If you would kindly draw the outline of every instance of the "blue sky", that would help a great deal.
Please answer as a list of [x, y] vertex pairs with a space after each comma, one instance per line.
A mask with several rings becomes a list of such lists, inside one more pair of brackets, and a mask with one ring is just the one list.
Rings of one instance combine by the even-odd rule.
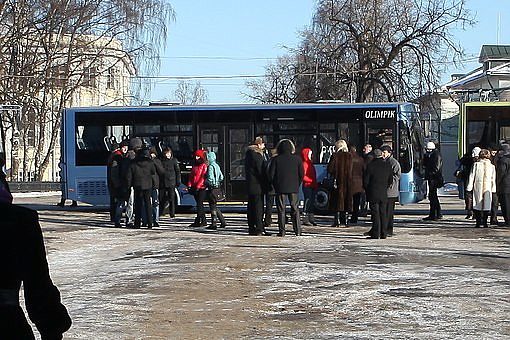
[[[310, 23], [316, 0], [279, 0], [275, 1], [263, 0], [256, 1], [238, 0], [169, 0], [176, 13], [176, 20], [170, 25], [166, 49], [162, 54], [159, 76], [183, 76], [196, 77], [207, 76], [234, 77], [229, 79], [199, 79], [202, 85], [207, 90], [210, 104], [227, 103], [243, 103], [248, 101], [240, 93], [248, 91], [245, 86], [246, 79], [239, 77], [263, 75], [266, 64], [285, 53], [288, 47], [295, 47], [299, 41], [299, 31]], [[510, 44], [510, 0], [468, 0], [468, 7], [475, 15], [478, 23], [465, 31], [458, 30], [454, 31], [455, 40], [461, 43], [469, 59], [463, 67], [455, 68], [453, 64], [442, 79], [446, 81], [451, 73], [461, 73], [466, 72], [478, 66], [477, 58], [482, 44], [497, 44], [498, 13], [500, 17], [500, 44]], [[159, 79], [153, 87], [150, 100], [173, 100], [178, 79]]]

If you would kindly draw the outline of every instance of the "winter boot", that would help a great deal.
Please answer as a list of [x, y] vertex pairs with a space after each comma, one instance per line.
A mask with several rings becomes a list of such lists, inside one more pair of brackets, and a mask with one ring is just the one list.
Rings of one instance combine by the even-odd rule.
[[334, 214], [333, 221], [333, 225], [332, 223], [331, 227], [338, 227], [340, 224], [339, 220], [340, 218], [340, 212], [335, 212]]
[[482, 211], [481, 214], [481, 220], [483, 228], [488, 228], [487, 220], [489, 215], [489, 212], [485, 211]]
[[308, 215], [309, 221], [313, 226], [317, 226], [318, 224], [316, 222], [315, 217], [313, 213], [309, 213]]
[[199, 226], [203, 227], [207, 226], [207, 219], [205, 214], [200, 217], [200, 222]]
[[201, 218], [197, 216], [192, 224], [189, 225], [189, 227], [199, 227], [201, 223]]
[[219, 228], [225, 228], [226, 226], [226, 221], [221, 211], [219, 210], [217, 210], [217, 216], [219, 220], [220, 223]]
[[309, 218], [309, 214], [305, 213], [303, 215], [303, 222], [302, 224], [306, 226], [310, 226], [312, 225]]

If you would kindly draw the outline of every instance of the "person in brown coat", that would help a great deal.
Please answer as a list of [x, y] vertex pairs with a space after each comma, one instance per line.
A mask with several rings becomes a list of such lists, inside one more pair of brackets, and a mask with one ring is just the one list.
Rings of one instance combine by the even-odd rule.
[[334, 212], [334, 221], [332, 226], [334, 227], [347, 225], [347, 212], [351, 212], [353, 207], [352, 200], [352, 169], [353, 165], [352, 156], [348, 149], [347, 144], [345, 140], [338, 140], [335, 144], [335, 152], [332, 156], [328, 165], [327, 171], [336, 179], [336, 185], [331, 193], [330, 210]]
[[352, 190], [353, 204], [352, 215], [350, 219], [350, 223], [357, 223], [358, 221], [359, 213], [361, 205], [361, 200], [364, 193], [363, 184], [363, 176], [365, 167], [365, 163], [363, 158], [358, 154], [355, 146], [351, 145], [349, 149], [352, 156]]

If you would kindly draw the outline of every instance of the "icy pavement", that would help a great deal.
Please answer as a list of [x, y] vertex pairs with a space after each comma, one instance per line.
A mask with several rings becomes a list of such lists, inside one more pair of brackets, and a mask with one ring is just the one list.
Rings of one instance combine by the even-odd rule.
[[[217, 339], [221, 338], [340, 339], [510, 339], [510, 228], [475, 229], [473, 221], [464, 220], [462, 215], [449, 215], [440, 222], [421, 222], [419, 213], [425, 211], [426, 203], [400, 209], [396, 218], [395, 237], [384, 240], [369, 240], [361, 235], [369, 226], [365, 218], [356, 226], [330, 228], [331, 218], [319, 218], [320, 227], [305, 227], [303, 237], [251, 237], [246, 235], [245, 215], [227, 212], [228, 227], [216, 233], [186, 226], [192, 222], [192, 215], [182, 215], [172, 222], [165, 218], [157, 230], [110, 229], [107, 213], [86, 208], [58, 210], [49, 206], [49, 198], [17, 198], [17, 201], [39, 209], [52, 276], [73, 319], [73, 326], [65, 337], [71, 339]], [[452, 198], [444, 198], [446, 207], [460, 211], [462, 203]]]

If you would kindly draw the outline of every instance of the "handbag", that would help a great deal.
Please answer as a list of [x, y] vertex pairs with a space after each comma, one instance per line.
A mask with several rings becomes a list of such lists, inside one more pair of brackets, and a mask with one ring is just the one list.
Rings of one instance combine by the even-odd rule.
[[326, 176], [322, 181], [322, 187], [323, 187], [329, 191], [331, 191], [335, 189], [337, 189], [337, 179], [331, 176]]
[[217, 201], [224, 201], [226, 198], [225, 193], [221, 187], [216, 187], [211, 189], [211, 193]]

